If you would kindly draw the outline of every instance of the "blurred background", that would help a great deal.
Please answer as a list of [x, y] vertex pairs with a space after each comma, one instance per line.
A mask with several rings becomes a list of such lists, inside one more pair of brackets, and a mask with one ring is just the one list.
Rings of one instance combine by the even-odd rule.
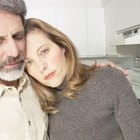
[[35, 0], [33, 1], [29, 0], [25, 0], [27, 4], [28, 13], [26, 18], [33, 17], [39, 18], [56, 27], [62, 31], [69, 36], [69, 37], [74, 43], [77, 49], [79, 57], [82, 63], [91, 65], [96, 60], [103, 63], [110, 61], [123, 68], [128, 70], [129, 73], [128, 78], [134, 90], [137, 97], [140, 98], [140, 13], [140, 0]]

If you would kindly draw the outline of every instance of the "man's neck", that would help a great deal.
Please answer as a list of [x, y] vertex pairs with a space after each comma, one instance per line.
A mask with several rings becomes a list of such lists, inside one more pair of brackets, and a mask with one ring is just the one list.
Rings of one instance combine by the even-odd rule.
[[6, 81], [0, 80], [0, 84], [7, 86], [14, 86], [16, 89], [18, 86], [18, 80], [12, 81], [8, 82], [10, 81]]

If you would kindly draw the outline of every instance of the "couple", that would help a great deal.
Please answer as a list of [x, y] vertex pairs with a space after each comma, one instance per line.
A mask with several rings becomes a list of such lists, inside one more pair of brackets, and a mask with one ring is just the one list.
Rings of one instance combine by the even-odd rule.
[[[119, 70], [112, 68], [99, 68], [82, 65], [78, 60], [73, 43], [69, 40], [67, 36], [62, 33], [48, 24], [38, 19], [31, 19], [25, 20], [26, 11], [26, 7], [23, 0], [0, 0], [0, 80], [0, 139], [5, 140], [75, 140], [139, 140], [140, 134], [140, 107], [131, 87], [123, 73]], [[24, 66], [26, 72], [24, 74]], [[49, 115], [49, 122], [48, 119], [48, 113]]]

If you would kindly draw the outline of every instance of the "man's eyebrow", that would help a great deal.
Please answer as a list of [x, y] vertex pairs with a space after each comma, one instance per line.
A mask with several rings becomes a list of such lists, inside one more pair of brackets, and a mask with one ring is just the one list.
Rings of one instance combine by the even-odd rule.
[[[24, 30], [20, 30], [22, 31], [15, 32], [12, 36], [21, 34], [25, 35], [25, 31]], [[0, 35], [0, 40], [4, 40], [5, 36], [4, 35]]]

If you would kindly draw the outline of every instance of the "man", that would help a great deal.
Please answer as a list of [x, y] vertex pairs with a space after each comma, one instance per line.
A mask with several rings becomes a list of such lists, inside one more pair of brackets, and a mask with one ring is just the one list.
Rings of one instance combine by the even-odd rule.
[[47, 139], [45, 124], [47, 120], [46, 116], [41, 109], [39, 103], [38, 99], [31, 86], [27, 76], [24, 72], [24, 64], [25, 46], [24, 23], [24, 18], [26, 14], [26, 6], [23, 0], [0, 0], [0, 140], [40, 140]]

